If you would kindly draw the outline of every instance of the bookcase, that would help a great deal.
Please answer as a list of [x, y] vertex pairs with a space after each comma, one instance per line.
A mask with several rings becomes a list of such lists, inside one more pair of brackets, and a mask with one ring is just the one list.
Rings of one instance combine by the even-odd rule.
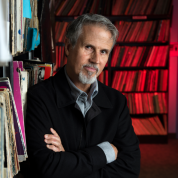
[[168, 139], [168, 98], [169, 60], [169, 32], [171, 24], [172, 13], [173, 9], [171, 0], [164, 1], [156, 0], [147, 1], [135, 0], [117, 0], [100, 2], [100, 0], [93, 1], [91, 0], [85, 0], [83, 6], [77, 8], [77, 4], [82, 1], [78, 0], [71, 1], [71, 6], [60, 2], [56, 3], [56, 24], [55, 28], [56, 50], [56, 71], [65, 64], [67, 59], [64, 54], [64, 34], [68, 23], [84, 13], [96, 13], [104, 15], [112, 21], [118, 29], [120, 35], [116, 44], [112, 52], [111, 53], [107, 64], [103, 71], [98, 78], [98, 80], [120, 91], [126, 96], [133, 127], [139, 139], [140, 143], [167, 143]]

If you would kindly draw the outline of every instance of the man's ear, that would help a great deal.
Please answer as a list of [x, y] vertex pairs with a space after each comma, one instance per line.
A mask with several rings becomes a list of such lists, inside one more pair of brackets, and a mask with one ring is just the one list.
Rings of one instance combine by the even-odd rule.
[[65, 42], [65, 54], [67, 58], [69, 54], [69, 52], [71, 45], [68, 39], [66, 37]]

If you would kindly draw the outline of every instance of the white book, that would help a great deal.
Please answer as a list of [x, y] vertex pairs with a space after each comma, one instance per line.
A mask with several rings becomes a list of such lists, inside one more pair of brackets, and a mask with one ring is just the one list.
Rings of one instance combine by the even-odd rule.
[[17, 52], [21, 52], [21, 33], [22, 35], [21, 28], [21, 0], [17, 0], [16, 2], [16, 6], [17, 20], [17, 29], [16, 33], [17, 39]]
[[24, 124], [26, 121], [26, 114], [27, 100], [27, 95], [28, 85], [27, 87], [28, 83], [28, 72], [26, 71], [21, 71], [21, 89], [22, 103], [23, 108], [24, 120]]

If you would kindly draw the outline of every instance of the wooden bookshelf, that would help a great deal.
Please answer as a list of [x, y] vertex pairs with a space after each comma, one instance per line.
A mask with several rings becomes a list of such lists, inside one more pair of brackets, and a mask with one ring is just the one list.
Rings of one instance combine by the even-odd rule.
[[[141, 14], [135, 15], [104, 15], [109, 19], [114, 23], [116, 21], [139, 22], [168, 20], [170, 21], [169, 26], [170, 28], [171, 24], [172, 14], [173, 9], [172, 4], [172, 0], [170, 0], [170, 6], [167, 14], [155, 14], [143, 15], [145, 14], [139, 15]], [[104, 68], [104, 72], [106, 69], [108, 72], [108, 86], [112, 87], [113, 73], [116, 71], [128, 71], [149, 70], [168, 70], [169, 72], [169, 54], [166, 59], [167, 61], [165, 66], [133, 66], [135, 67], [129, 66], [125, 67], [115, 66], [116, 67], [111, 66], [111, 62], [113, 53], [113, 51], [112, 51], [109, 58], [107, 67]], [[128, 46], [132, 47], [137, 46], [143, 46], [147, 47], [156, 46], [169, 46], [170, 40], [170, 35], [168, 35], [168, 39], [167, 41], [161, 40], [163, 41], [141, 41], [143, 42], [137, 41], [133, 41], [129, 42], [125, 41], [117, 42], [115, 46], [123, 46], [121, 47]], [[134, 114], [130, 114], [130, 115], [133, 119], [136, 118], [146, 118], [151, 117], [158, 116], [162, 124], [165, 128], [166, 132], [168, 129], [168, 113], [166, 112], [167, 113], [148, 113]], [[167, 134], [165, 135], [138, 135], [138, 136], [140, 143], [167, 143], [168, 139], [168, 135]], [[121, 93], [130, 94], [134, 93], [136, 94], [140, 93], [142, 94], [146, 93], [150, 94], [159, 93], [157, 94], [163, 93], [168, 94], [169, 86], [167, 86], [167, 90], [163, 91], [120, 91]], [[79, 16], [55, 16], [55, 21], [58, 22], [70, 22], [77, 18]], [[56, 47], [64, 47], [64, 42], [56, 42]], [[167, 117], [167, 124], [165, 125], [164, 126], [163, 119], [163, 115]], [[168, 75], [168, 79], [167, 83], [169, 83], [169, 73]], [[168, 112], [168, 102], [167, 104], [167, 110]]]

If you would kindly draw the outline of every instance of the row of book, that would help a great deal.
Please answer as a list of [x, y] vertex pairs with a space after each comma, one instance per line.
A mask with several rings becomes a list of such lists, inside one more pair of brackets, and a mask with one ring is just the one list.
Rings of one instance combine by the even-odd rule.
[[0, 133], [0, 167], [1, 177], [5, 177], [12, 178], [18, 173], [20, 169], [19, 162], [22, 162], [26, 160], [28, 156], [27, 153], [26, 141], [25, 130], [26, 114], [27, 100], [27, 92], [29, 87], [38, 83], [52, 76], [52, 64], [41, 63], [37, 62], [33, 62], [13, 61], [13, 92], [12, 90], [10, 82], [8, 78], [0, 78], [0, 128], [1, 126]]
[[168, 104], [167, 100], [167, 93], [123, 93], [127, 99], [127, 104], [129, 109], [129, 113], [132, 114], [152, 114], [156, 113], [159, 114], [163, 114], [167, 113], [167, 108]]
[[161, 70], [155, 69], [157, 70], [146, 70], [128, 71], [115, 71], [113, 77], [112, 88], [116, 88], [115, 89], [123, 92], [126, 91], [167, 91], [168, 83], [168, 70]]
[[[153, 42], [164, 42], [168, 41], [169, 37], [169, 31], [170, 21], [168, 20], [161, 20], [159, 21], [149, 21], [143, 22], [145, 21], [138, 22], [118, 21], [115, 22], [115, 25], [119, 32], [119, 36], [118, 37], [117, 42], [148, 42], [146, 41]], [[56, 22], [55, 27], [55, 41], [58, 42], [64, 42], [65, 38], [65, 33], [69, 22]]]
[[112, 57], [111, 62], [111, 67], [117, 67], [115, 66], [124, 67], [134, 67], [139, 66], [144, 67], [142, 66], [148, 67], [146, 66], [153, 67], [163, 67], [167, 66], [169, 51], [169, 46], [159, 46], [143, 47], [139, 47], [119, 46], [115, 46]]
[[1, 117], [0, 121], [1, 130], [0, 128], [1, 136], [0, 142], [1, 148], [0, 153], [1, 163], [0, 161], [1, 166], [0, 168], [1, 176], [3, 177], [7, 177], [11, 178], [18, 173], [20, 169], [19, 162], [25, 161], [28, 156], [27, 157], [26, 143], [24, 135], [24, 122], [22, 122], [19, 118], [16, 105], [15, 99], [13, 95], [12, 90], [9, 79], [7, 78], [0, 78], [0, 113], [1, 111], [0, 117]]
[[[10, 42], [10, 48], [12, 55], [16, 55], [16, 54], [21, 52], [26, 51], [28, 46], [29, 46], [29, 49], [33, 44], [32, 45], [33, 36], [35, 36], [35, 39], [34, 39], [36, 42], [36, 36], [39, 40], [39, 35], [31, 34], [30, 35], [30, 31], [29, 27], [32, 28], [39, 29], [39, 26], [37, 14], [37, 0], [32, 0], [28, 2], [23, 0], [8, 0], [8, 6], [7, 6], [10, 17]], [[31, 15], [31, 18], [28, 18], [24, 17], [25, 12], [26, 13], [27, 9], [30, 9], [29, 16], [30, 17]], [[39, 32], [34, 31], [37, 33]]]
[[171, 2], [170, 0], [161, 1], [163, 0], [143, 0], [145, 1], [139, 0], [115, 0], [111, 1], [105, 0], [58, 0], [60, 1], [56, 1], [56, 5], [55, 14], [58, 16], [76, 16], [81, 15], [85, 13], [94, 13], [106, 15], [136, 15], [141, 14], [139, 15], [147, 14], [145, 15], [154, 14], [168, 14]]
[[159, 21], [143, 21], [135, 22], [121, 21], [117, 21], [116, 20], [115, 25], [119, 32], [119, 36], [117, 40], [117, 42], [142, 42], [149, 41], [157, 42], [155, 41], [162, 42], [168, 41], [169, 37], [169, 32], [170, 20], [161, 20]]
[[[163, 115], [163, 124], [162, 123], [159, 118], [158, 116], [142, 118], [132, 118], [132, 123], [134, 130], [134, 131], [136, 134], [137, 135], [166, 135], [167, 133], [167, 115]], [[163, 125], [164, 124], [164, 127]]]
[[105, 0], [58, 0], [60, 1], [56, 1], [56, 5], [55, 12], [56, 16], [78, 16], [87, 13], [101, 14], [106, 15], [110, 15], [111, 13], [111, 8], [112, 4], [111, 1]]
[[162, 1], [160, 0], [143, 0], [145, 1], [139, 0], [113, 0], [112, 9], [112, 15], [141, 15], [146, 14], [144, 15], [155, 14], [168, 14], [171, 3], [171, 1], [169, 0]]

